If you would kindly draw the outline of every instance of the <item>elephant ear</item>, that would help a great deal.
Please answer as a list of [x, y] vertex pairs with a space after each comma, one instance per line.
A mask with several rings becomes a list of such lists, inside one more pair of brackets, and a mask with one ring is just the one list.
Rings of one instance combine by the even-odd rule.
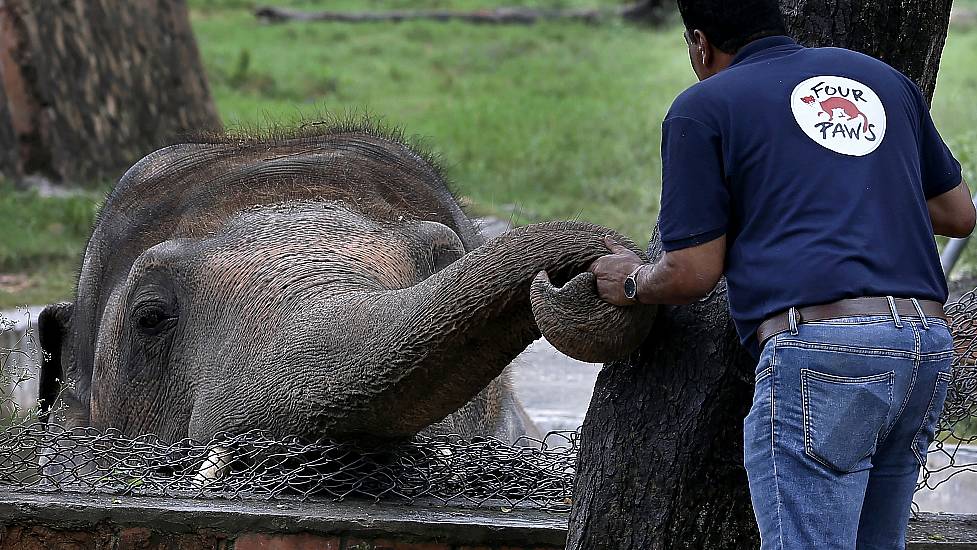
[[69, 325], [74, 305], [68, 301], [46, 307], [41, 313], [38, 318], [37, 326], [42, 354], [39, 382], [38, 402], [39, 402], [42, 422], [47, 423], [49, 413], [60, 394], [67, 370], [62, 362], [64, 356], [63, 351], [69, 335]]

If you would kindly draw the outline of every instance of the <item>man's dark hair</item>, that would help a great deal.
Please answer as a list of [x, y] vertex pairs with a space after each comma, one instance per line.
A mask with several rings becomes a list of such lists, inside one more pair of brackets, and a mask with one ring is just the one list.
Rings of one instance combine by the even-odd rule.
[[690, 33], [694, 30], [701, 30], [713, 45], [724, 52], [732, 54], [753, 40], [765, 37], [786, 34], [786, 29], [776, 0], [676, 0], [684, 23]]

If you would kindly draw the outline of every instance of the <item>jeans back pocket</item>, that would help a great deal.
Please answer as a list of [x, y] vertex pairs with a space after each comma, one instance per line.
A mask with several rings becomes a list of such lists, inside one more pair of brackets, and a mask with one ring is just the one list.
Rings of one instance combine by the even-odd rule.
[[846, 377], [831, 375], [808, 369], [801, 369], [801, 387], [803, 402], [804, 442], [806, 455], [832, 469], [846, 474], [866, 467], [865, 459], [874, 454], [880, 432], [884, 426], [891, 407], [894, 371], [863, 377]]
[[944, 404], [951, 376], [950, 372], [940, 372], [937, 377], [936, 383], [921, 425], [916, 434], [913, 443], [913, 451], [921, 467], [925, 467], [928, 448], [933, 439]]

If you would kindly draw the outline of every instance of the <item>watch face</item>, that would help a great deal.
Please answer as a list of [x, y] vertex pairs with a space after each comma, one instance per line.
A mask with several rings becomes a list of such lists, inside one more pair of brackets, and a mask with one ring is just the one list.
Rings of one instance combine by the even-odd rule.
[[636, 280], [632, 277], [628, 277], [624, 283], [624, 290], [625, 296], [629, 299], [634, 299], [636, 295], [637, 288], [636, 287]]

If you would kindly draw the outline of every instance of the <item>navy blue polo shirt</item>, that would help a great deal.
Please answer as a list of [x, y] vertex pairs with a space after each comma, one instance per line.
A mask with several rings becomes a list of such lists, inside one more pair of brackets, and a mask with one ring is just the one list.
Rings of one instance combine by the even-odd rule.
[[841, 48], [805, 48], [783, 36], [755, 40], [738, 53], [730, 68], [688, 89], [675, 100], [663, 124], [663, 186], [659, 225], [664, 250], [673, 251], [727, 236], [726, 274], [731, 313], [744, 344], [756, 356], [759, 352], [755, 332], [762, 320], [793, 307], [827, 303], [844, 298], [887, 295], [945, 301], [948, 293], [925, 201], [956, 187], [962, 180], [960, 168], [936, 130], [921, 92], [910, 79], [879, 60]]

